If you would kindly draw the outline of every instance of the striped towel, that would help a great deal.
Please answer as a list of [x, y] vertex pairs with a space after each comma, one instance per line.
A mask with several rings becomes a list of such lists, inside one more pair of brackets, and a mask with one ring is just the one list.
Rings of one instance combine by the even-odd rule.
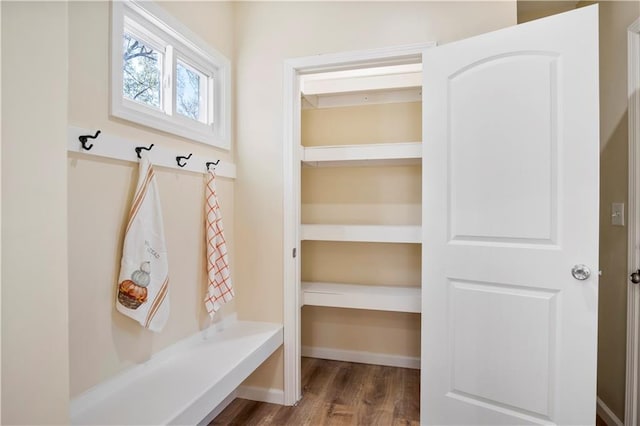
[[146, 156], [143, 153], [139, 167], [139, 177], [135, 194], [129, 215], [124, 241], [116, 303], [117, 311], [137, 321], [144, 327], [156, 332], [161, 331], [167, 321], [169, 314], [168, 263], [160, 201], [154, 171]]
[[215, 171], [209, 170], [205, 191], [205, 216], [206, 237], [208, 284], [205, 299], [205, 306], [208, 313], [212, 319], [217, 310], [225, 303], [231, 300], [234, 295], [230, 274], [226, 245], [223, 230], [223, 224], [219, 204], [217, 199], [215, 183]]

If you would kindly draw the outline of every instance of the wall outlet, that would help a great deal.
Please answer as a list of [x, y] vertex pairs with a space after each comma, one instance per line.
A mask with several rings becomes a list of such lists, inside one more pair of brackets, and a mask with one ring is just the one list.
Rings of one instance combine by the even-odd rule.
[[612, 203], [611, 208], [611, 224], [615, 226], [625, 226], [624, 219], [624, 203]]

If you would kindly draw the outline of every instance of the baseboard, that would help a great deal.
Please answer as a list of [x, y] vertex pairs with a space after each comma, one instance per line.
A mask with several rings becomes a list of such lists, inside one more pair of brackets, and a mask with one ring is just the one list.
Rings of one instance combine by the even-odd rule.
[[279, 389], [272, 389], [247, 386], [240, 386], [224, 400], [200, 422], [198, 424], [199, 426], [203, 425], [207, 425], [213, 421], [234, 399], [239, 398], [262, 402], [284, 405], [284, 391]]
[[275, 404], [284, 405], [284, 391], [280, 389], [266, 388], [247, 386], [239, 386], [236, 391], [237, 397], [250, 400]]
[[353, 351], [330, 348], [303, 346], [301, 352], [303, 357], [326, 359], [340, 361], [352, 362], [388, 366], [416, 369], [420, 369], [420, 358], [397, 355], [376, 353], [361, 351]]
[[198, 423], [198, 426], [204, 426], [208, 425], [229, 405], [236, 399], [237, 395], [237, 390], [230, 394], [213, 410], [203, 419]]
[[608, 426], [624, 426], [624, 424], [610, 409], [598, 396], [597, 401], [597, 413]]

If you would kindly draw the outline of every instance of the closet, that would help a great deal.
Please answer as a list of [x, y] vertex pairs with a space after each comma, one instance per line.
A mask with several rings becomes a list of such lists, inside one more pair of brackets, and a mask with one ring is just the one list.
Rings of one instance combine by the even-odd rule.
[[[285, 225], [284, 240], [285, 316], [285, 402], [292, 403], [300, 397], [299, 360], [306, 343], [329, 348], [323, 356], [361, 356], [381, 363], [419, 354], [400, 351], [402, 333], [374, 315], [420, 315], [421, 424], [592, 424], [595, 412], [598, 243], [598, 116], [597, 7], [592, 6], [441, 46], [412, 45], [293, 59], [285, 62], [285, 157], [292, 168], [285, 168]], [[311, 96], [305, 77], [310, 73], [408, 64], [423, 63], [422, 124], [422, 152], [407, 152], [416, 140], [404, 139], [402, 121], [388, 127], [398, 131], [395, 137], [387, 136], [381, 125], [394, 114], [389, 111], [372, 116], [367, 126], [359, 125], [360, 115], [348, 116], [351, 106], [343, 104], [320, 127], [327, 136], [317, 140], [309, 137], [310, 115], [332, 114], [322, 107], [369, 90], [361, 87], [345, 94], [335, 85], [331, 101]], [[401, 267], [386, 276], [383, 267], [402, 264], [393, 249], [415, 245], [421, 252], [421, 282], [402, 281]], [[409, 179], [390, 184], [397, 176], [391, 170], [400, 170], [420, 156], [423, 171], [415, 173], [422, 198], [403, 198], [401, 189], [412, 186]], [[421, 314], [410, 312], [411, 290], [421, 294]], [[306, 93], [318, 111], [301, 110], [299, 92]], [[371, 131], [364, 140], [356, 140], [350, 131], [341, 134], [343, 127]], [[387, 88], [381, 88], [363, 100], [384, 100]], [[411, 205], [421, 206], [420, 220], [414, 222]], [[381, 296], [380, 286], [391, 287], [394, 298]], [[379, 75], [361, 79], [366, 83], [377, 80]], [[383, 255], [369, 256], [381, 247]]]
[[300, 231], [301, 281], [301, 356], [413, 368], [420, 367], [421, 251], [421, 64], [408, 64], [306, 75], [302, 78]]

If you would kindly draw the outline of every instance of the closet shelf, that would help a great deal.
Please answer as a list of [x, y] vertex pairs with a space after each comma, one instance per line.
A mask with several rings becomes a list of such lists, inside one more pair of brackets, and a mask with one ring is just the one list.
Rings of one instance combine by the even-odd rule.
[[315, 282], [302, 282], [302, 305], [346, 308], [415, 313], [421, 313], [421, 289], [417, 287], [379, 286]]
[[401, 243], [421, 243], [422, 239], [421, 230], [421, 226], [409, 226], [403, 225], [399, 226], [377, 225], [336, 225], [314, 224], [301, 225], [300, 240], [359, 242]]
[[404, 142], [402, 143], [392, 143], [357, 145], [302, 147], [302, 159], [303, 165], [314, 167], [357, 166], [400, 165], [420, 165], [422, 156], [422, 142]]

